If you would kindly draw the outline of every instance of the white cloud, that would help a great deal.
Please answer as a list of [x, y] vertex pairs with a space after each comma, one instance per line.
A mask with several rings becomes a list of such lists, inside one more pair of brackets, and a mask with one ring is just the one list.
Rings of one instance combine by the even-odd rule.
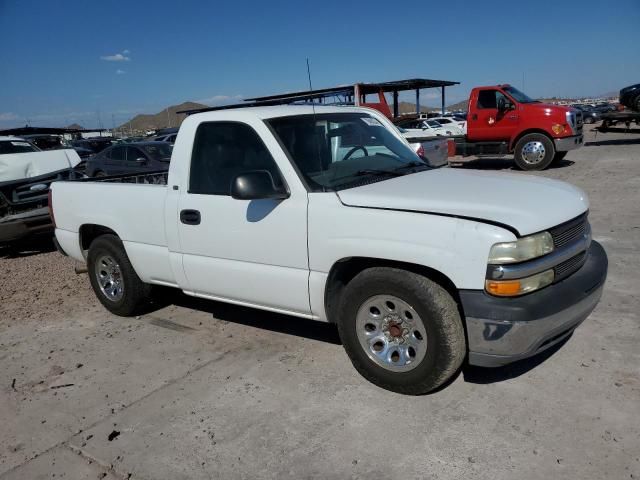
[[124, 55], [128, 55], [130, 54], [130, 50], [126, 49], [124, 50], [123, 50], [122, 54]]
[[126, 73], [126, 71], [119, 69], [117, 69], [115, 73], [118, 75], [122, 75]]
[[197, 103], [200, 103], [212, 105], [218, 105], [222, 104], [231, 103], [242, 100], [242, 95], [236, 94], [238, 95], [215, 95], [211, 97], [196, 100]]
[[121, 53], [117, 53], [113, 55], [102, 56], [99, 58], [106, 61], [121, 62], [129, 61], [132, 59], [126, 55], [130, 54], [128, 50], [125, 50]]
[[0, 113], [0, 121], [5, 122], [13, 121], [18, 120], [18, 116], [11, 112], [6, 112], [4, 113]]

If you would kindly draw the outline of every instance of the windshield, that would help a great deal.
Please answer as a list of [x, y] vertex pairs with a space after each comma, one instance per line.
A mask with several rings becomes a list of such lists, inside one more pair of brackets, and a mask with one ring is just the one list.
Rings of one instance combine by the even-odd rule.
[[504, 87], [504, 91], [510, 95], [519, 103], [536, 103], [537, 101], [532, 99], [514, 87], [510, 86], [506, 86], [508, 87]]
[[0, 141], [0, 154], [5, 154], [24, 153], [35, 152], [39, 151], [38, 149], [28, 142], [23, 140], [17, 139], [16, 140]]
[[169, 143], [158, 142], [158, 145], [146, 145], [142, 147], [152, 158], [157, 160], [170, 159], [172, 151], [172, 147]]
[[432, 120], [430, 120], [426, 122], [430, 127], [435, 128], [441, 128], [442, 126], [438, 121]]
[[340, 190], [414, 172], [429, 167], [409, 146], [383, 125], [376, 118], [364, 113], [334, 113], [328, 114], [291, 116], [272, 119], [267, 121], [294, 163], [310, 187], [314, 191]]

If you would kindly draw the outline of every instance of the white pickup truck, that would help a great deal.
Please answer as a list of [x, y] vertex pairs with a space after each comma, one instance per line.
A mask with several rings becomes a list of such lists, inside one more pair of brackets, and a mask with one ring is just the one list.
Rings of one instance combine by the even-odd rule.
[[343, 345], [355, 368], [366, 378], [383, 388], [411, 395], [432, 391], [453, 376], [466, 358], [474, 365], [498, 366], [536, 354], [567, 338], [598, 304], [607, 272], [607, 257], [602, 247], [591, 239], [587, 200], [583, 191], [563, 182], [516, 174], [491, 174], [428, 167], [384, 116], [367, 108], [293, 106], [216, 110], [189, 116], [181, 126], [172, 156], [166, 185], [142, 185], [105, 181], [55, 182], [51, 200], [59, 250], [87, 265], [91, 285], [102, 304], [116, 315], [129, 316], [142, 311], [155, 286], [176, 287], [189, 295], [263, 309], [337, 324]]

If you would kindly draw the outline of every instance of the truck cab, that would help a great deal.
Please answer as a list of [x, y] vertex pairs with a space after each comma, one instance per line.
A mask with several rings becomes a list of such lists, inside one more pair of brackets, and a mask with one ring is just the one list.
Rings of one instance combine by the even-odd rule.
[[532, 99], [511, 85], [505, 84], [492, 86], [477, 87], [472, 90], [468, 103], [467, 132], [466, 144], [462, 145], [463, 154], [491, 153], [498, 154], [514, 153], [517, 165], [524, 170], [540, 170], [563, 158], [569, 150], [579, 148], [583, 142], [583, 120], [581, 112], [570, 107], [542, 103]]

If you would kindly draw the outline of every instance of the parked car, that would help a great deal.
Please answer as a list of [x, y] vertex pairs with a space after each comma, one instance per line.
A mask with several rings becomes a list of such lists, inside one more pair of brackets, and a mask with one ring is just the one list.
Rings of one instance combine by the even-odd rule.
[[21, 137], [0, 137], [0, 243], [14, 242], [34, 234], [51, 232], [53, 228], [48, 209], [48, 193], [50, 185], [53, 181], [75, 179], [83, 176], [74, 169], [81, 160], [73, 149], [63, 149], [42, 151]]
[[624, 88], [620, 90], [619, 95], [619, 100], [622, 105], [628, 108], [633, 111], [640, 112], [640, 83], [638, 84], [632, 85]]
[[167, 135], [162, 135], [151, 138], [151, 141], [161, 142], [165, 142], [170, 144], [171, 146], [175, 143], [177, 135], [178, 134], [175, 133]]
[[450, 136], [463, 135], [464, 133], [460, 128], [454, 125], [446, 127], [435, 120], [431, 119], [415, 118], [404, 118], [395, 122], [398, 127], [404, 129], [403, 135], [410, 137], [421, 137], [426, 138], [438, 136]]
[[108, 147], [112, 145], [115, 140], [111, 137], [91, 137], [89, 138], [73, 140], [69, 142], [72, 148], [82, 148], [90, 151], [94, 154], [98, 153]]
[[210, 111], [187, 116], [180, 128], [165, 186], [96, 181], [55, 183], [52, 188], [52, 206], [59, 250], [87, 265], [89, 281], [99, 301], [114, 315], [131, 316], [147, 307], [154, 286], [175, 287], [189, 295], [337, 324], [340, 338], [355, 368], [367, 379], [384, 388], [406, 394], [421, 394], [439, 387], [454, 375], [466, 358], [473, 365], [497, 366], [533, 356], [565, 340], [594, 309], [602, 294], [608, 266], [606, 253], [600, 244], [592, 239], [588, 220], [589, 204], [585, 192], [564, 182], [539, 177], [427, 167], [383, 113], [365, 108], [298, 105]]
[[592, 107], [587, 106], [582, 104], [573, 104], [572, 107], [582, 112], [583, 120], [584, 124], [592, 124], [598, 122], [601, 118], [601, 114], [597, 110]]
[[88, 160], [86, 166], [86, 174], [91, 177], [117, 175], [138, 172], [168, 170], [171, 153], [171, 146], [163, 142], [138, 142], [129, 144], [118, 144], [110, 147], [97, 154]]
[[442, 125], [445, 129], [451, 127], [456, 127], [461, 130], [463, 134], [466, 132], [466, 120], [460, 120], [458, 117], [453, 116], [449, 117], [435, 117], [431, 119], [435, 121]]

